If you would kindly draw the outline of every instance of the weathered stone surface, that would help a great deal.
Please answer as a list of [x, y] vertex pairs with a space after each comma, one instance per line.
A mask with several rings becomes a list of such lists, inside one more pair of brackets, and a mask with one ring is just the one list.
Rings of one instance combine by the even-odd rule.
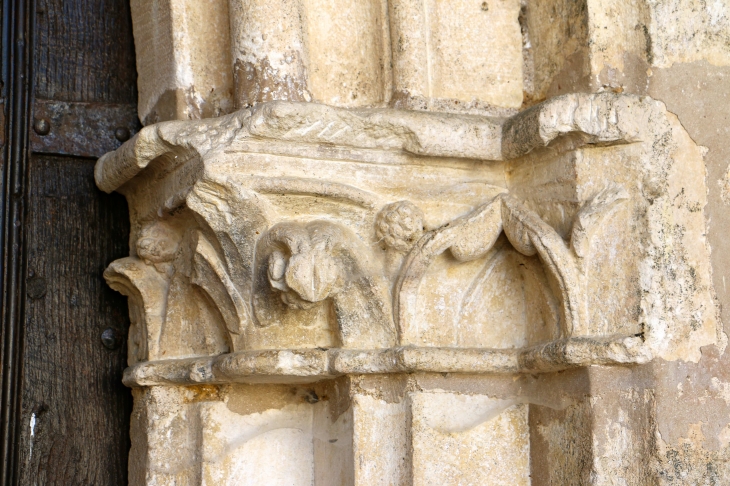
[[524, 7], [522, 22], [525, 51], [525, 83], [526, 101], [530, 104], [554, 95], [589, 90], [590, 70], [587, 63], [588, 35], [587, 1], [559, 0], [551, 1], [528, 2]]
[[395, 106], [422, 109], [453, 110], [454, 106], [468, 110], [479, 109], [481, 104], [502, 108], [518, 108], [522, 103], [522, 41], [518, 19], [520, 5], [518, 1], [454, 2], [396, 0], [390, 4], [390, 24], [393, 58], [393, 85]]
[[304, 40], [304, 30], [301, 20], [304, 13], [301, 0], [276, 0], [272, 1], [250, 0], [229, 0], [229, 9], [231, 28], [232, 67], [235, 85], [236, 103], [238, 107], [250, 106], [257, 102], [276, 100], [291, 100], [298, 101], [312, 99], [307, 89], [306, 68], [306, 54]]
[[726, 322], [730, 301], [725, 279], [730, 172], [727, 162], [729, 16], [724, 2], [591, 0], [577, 1], [419, 1], [240, 0], [198, 2], [133, 3], [140, 72], [140, 115], [150, 126], [96, 164], [98, 187], [123, 193], [129, 201], [132, 227], [130, 257], [112, 263], [104, 274], [111, 286], [129, 296], [131, 326], [125, 383], [135, 389], [130, 476], [132, 484], [499, 485], [585, 485], [724, 484], [729, 482], [730, 406]]
[[412, 484], [417, 486], [452, 484], [493, 484], [521, 486], [530, 484], [529, 457], [529, 435], [527, 423], [527, 406], [515, 405], [509, 400], [497, 400], [484, 396], [447, 393], [418, 393], [408, 394], [411, 407]]
[[326, 0], [156, 0], [152, 2], [134, 1], [132, 11], [137, 41], [141, 120], [145, 124], [174, 119], [207, 118], [272, 100], [315, 101], [341, 107], [369, 107], [393, 105], [412, 109], [500, 114], [511, 114], [522, 105], [523, 87], [522, 37], [518, 20], [520, 5], [518, 0], [458, 3], [372, 0], [341, 2]]
[[[582, 366], [645, 363], [655, 357], [699, 361], [700, 347], [719, 342], [702, 211], [705, 201], [701, 152], [662, 104], [632, 95], [563, 95], [506, 120], [454, 115], [417, 114], [390, 110], [344, 110], [308, 103], [275, 102], [213, 120], [165, 123], [144, 129], [117, 152], [99, 159], [96, 175], [99, 187], [124, 193], [131, 204], [133, 245], [131, 257], [113, 263], [107, 273], [110, 284], [129, 295], [134, 327], [126, 383], [133, 386], [247, 383], [301, 386], [355, 376], [381, 375], [397, 377], [407, 373], [545, 373]], [[527, 408], [524, 404], [460, 437], [432, 437], [430, 421], [454, 406], [439, 402], [447, 395], [403, 393], [408, 409], [377, 412], [412, 424], [408, 476], [415, 484], [481, 482], [492, 476], [494, 484], [525, 484], [529, 475]], [[201, 476], [230, 481], [265, 465], [245, 448], [226, 459], [203, 460]], [[304, 449], [308, 459], [291, 471], [264, 472], [273, 482], [311, 482], [315, 469], [312, 449]], [[240, 431], [278, 420], [229, 417], [209, 409], [213, 432], [227, 422]], [[371, 478], [343, 453], [339, 463], [329, 465], [322, 477]], [[433, 470], [423, 444], [441, 442], [456, 454]], [[312, 415], [306, 415], [305, 436], [276, 438], [297, 449], [313, 443]], [[490, 402], [455, 397], [464, 417], [491, 407]], [[495, 453], [514, 462], [507, 476], [486, 466]], [[481, 451], [476, 467], [462, 465], [463, 453], [476, 443]], [[391, 457], [380, 457], [371, 467], [399, 476]], [[369, 416], [353, 409], [348, 441]], [[202, 450], [239, 439], [212, 434]], [[295, 420], [299, 409], [284, 409], [281, 421]], [[589, 442], [594, 453], [602, 442], [599, 436]], [[534, 403], [512, 397], [509, 405]]]
[[233, 80], [230, 65], [230, 47], [229, 22], [227, 0], [131, 0], [137, 61], [139, 102], [139, 117], [144, 125], [168, 120], [210, 118], [233, 111]]
[[669, 68], [674, 63], [685, 63], [704, 60], [715, 66], [728, 66], [730, 62], [730, 8], [727, 3], [720, 0], [704, 2], [695, 0], [683, 0], [661, 1], [649, 0], [651, 42], [652, 64], [660, 68]]

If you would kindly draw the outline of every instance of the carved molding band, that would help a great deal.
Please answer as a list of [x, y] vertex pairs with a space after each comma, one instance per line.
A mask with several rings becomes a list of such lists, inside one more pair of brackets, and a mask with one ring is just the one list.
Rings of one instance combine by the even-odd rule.
[[508, 349], [501, 350], [428, 347], [402, 347], [373, 350], [317, 349], [247, 351], [211, 357], [139, 363], [127, 369], [124, 376], [124, 383], [131, 387], [162, 385], [185, 385], [239, 383], [307, 383], [349, 374], [361, 375], [403, 373], [440, 373], [499, 374], [536, 373], [562, 370], [594, 364], [607, 365], [645, 363], [652, 359], [640, 336], [614, 339], [599, 339], [577, 338], [561, 340], [519, 351]]

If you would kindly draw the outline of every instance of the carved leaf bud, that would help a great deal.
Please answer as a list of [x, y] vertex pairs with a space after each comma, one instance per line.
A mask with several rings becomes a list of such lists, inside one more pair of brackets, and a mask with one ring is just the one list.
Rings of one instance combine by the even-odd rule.
[[290, 259], [285, 276], [286, 284], [304, 300], [308, 302], [318, 302], [324, 300], [336, 292], [339, 275], [338, 266], [330, 254], [318, 248], [306, 253], [293, 255]]
[[409, 201], [399, 201], [385, 206], [376, 217], [375, 225], [376, 229], [376, 236], [378, 240], [383, 241], [386, 245], [399, 251], [408, 251], [421, 236], [423, 232], [424, 220], [424, 214], [419, 208]]

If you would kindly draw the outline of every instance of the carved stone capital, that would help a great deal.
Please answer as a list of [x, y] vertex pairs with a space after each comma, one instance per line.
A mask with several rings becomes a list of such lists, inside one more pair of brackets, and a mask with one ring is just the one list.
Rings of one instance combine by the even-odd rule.
[[[597, 350], [609, 342], [633, 344], [616, 355], [615, 362], [641, 362], [654, 355], [696, 354], [700, 346], [715, 342], [715, 311], [711, 296], [704, 239], [702, 165], [699, 150], [658, 102], [633, 96], [576, 94], [558, 97], [508, 119], [381, 110], [346, 110], [308, 103], [273, 102], [213, 120], [163, 123], [144, 129], [120, 149], [99, 159], [95, 175], [100, 188], [126, 194], [132, 211], [132, 254], [111, 265], [106, 275], [112, 286], [130, 296], [134, 326], [129, 359], [131, 363], [264, 350], [360, 349], [377, 356], [383, 351], [415, 346], [429, 357], [430, 349], [452, 349], [456, 361], [465, 349], [482, 350], [485, 355], [532, 356], [528, 350], [584, 346], [579, 360], [552, 353], [516, 360], [510, 371], [536, 371], [613, 361]], [[322, 376], [330, 376], [330, 365], [322, 367]], [[444, 372], [460, 366], [444, 363]]]
[[[129, 297], [131, 327], [125, 384], [137, 388], [133, 455], [143, 455], [147, 485], [159, 478], [198, 484], [244, 478], [263, 467], [274, 484], [376, 484], [373, 475], [396, 484], [411, 484], [405, 477], [425, 474], [442, 447], [477, 447], [479, 458], [509, 457], [510, 476], [493, 484], [529, 484], [528, 404], [537, 403], [565, 416], [565, 434], [550, 438], [552, 448], [584, 433], [583, 394], [568, 406], [529, 385], [538, 374], [584, 367], [646, 363], [655, 358], [698, 360], [700, 348], [719, 340], [703, 212], [706, 201], [702, 152], [663, 105], [648, 98], [610, 94], [574, 94], [555, 98], [507, 119], [379, 109], [351, 110], [308, 103], [275, 101], [213, 120], [165, 122], [146, 128], [95, 166], [98, 187], [123, 193], [129, 202], [132, 228], [130, 256], [112, 263], [105, 274], [110, 285]], [[288, 462], [281, 471], [266, 447], [284, 448]], [[459, 474], [483, 479], [492, 473], [479, 468], [458, 466]], [[172, 442], [192, 445], [174, 457], [165, 448]], [[565, 393], [582, 380], [572, 375]], [[195, 427], [173, 425], [193, 420]]]

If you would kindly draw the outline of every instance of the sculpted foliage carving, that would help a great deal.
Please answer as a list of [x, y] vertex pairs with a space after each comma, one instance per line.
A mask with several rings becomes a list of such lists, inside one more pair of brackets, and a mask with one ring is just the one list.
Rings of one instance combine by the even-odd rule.
[[[115, 158], [101, 159], [96, 171], [103, 187], [119, 187], [133, 203], [134, 243], [131, 256], [113, 263], [105, 274], [111, 286], [129, 296], [133, 328], [130, 338], [130, 362], [248, 352], [256, 363], [261, 350], [338, 349], [356, 354], [331, 354], [280, 361], [281, 369], [391, 369], [390, 348], [479, 349], [491, 355], [494, 369], [513, 369], [499, 361], [507, 356], [527, 369], [572, 363], [574, 346], [587, 346], [584, 362], [646, 360], [643, 339], [658, 343], [664, 336], [652, 322], [664, 323], [672, 309], [713, 322], [704, 303], [707, 286], [699, 286], [693, 301], [682, 298], [681, 290], [664, 275], [673, 263], [664, 259], [668, 221], [660, 216], [671, 211], [659, 170], [646, 172], [646, 159], [661, 162], [669, 155], [651, 140], [665, 140], [669, 127], [657, 113], [650, 131], [636, 124], [637, 114], [659, 109], [648, 101], [624, 97], [571, 95], [524, 112], [504, 122], [488, 119], [374, 110], [351, 111], [315, 105], [280, 102], [210, 121], [162, 125], [130, 142]], [[672, 306], [649, 298], [644, 286], [671, 286]], [[436, 354], [406, 369], [448, 369]], [[683, 211], [674, 216], [697, 230], [701, 217]], [[470, 140], [465, 153], [447, 132], [452, 128]], [[681, 260], [683, 280], [695, 276]], [[622, 164], [624, 172], [605, 169], [606, 164]]]
[[[282, 324], [282, 315], [320, 308], [336, 336], [335, 344], [347, 348], [385, 348], [401, 343], [408, 329], [418, 317], [418, 293], [423, 277], [436, 258], [448, 250], [456, 265], [485, 258], [484, 269], [475, 277], [460, 305], [471, 305], [477, 294], [477, 287], [490, 277], [499, 253], [506, 250], [505, 242], [497, 244], [503, 232], [510, 247], [527, 259], [519, 260], [520, 271], [536, 282], [539, 289], [527, 304], [541, 308], [548, 325], [556, 328], [555, 337], [562, 338], [586, 334], [582, 326], [586, 318], [585, 258], [590, 254], [590, 240], [601, 220], [620, 202], [627, 199], [626, 191], [617, 186], [605, 189], [581, 207], [575, 216], [569, 243], [517, 198], [504, 191], [469, 213], [432, 230], [425, 230], [426, 214], [407, 199], [383, 205], [373, 218], [375, 242], [369, 244], [348, 227], [322, 218], [306, 222], [283, 221], [272, 224], [273, 208], [259, 193], [236, 187], [231, 181], [202, 180], [187, 196], [187, 206], [194, 211], [198, 229], [193, 230], [190, 282], [218, 312], [230, 351], [247, 349], [247, 339], [259, 328]], [[157, 355], [166, 312], [166, 290], [175, 271], [172, 262], [181, 244], [162, 222], [145, 228], [137, 241], [137, 257], [116, 262], [106, 274], [112, 285], [130, 296], [138, 314], [145, 317], [146, 339], [133, 339], [134, 343], [148, 342], [153, 355]], [[385, 268], [388, 259], [377, 253], [378, 242], [400, 256], [400, 270], [391, 281]], [[528, 257], [538, 256], [541, 265]]]
[[[619, 187], [611, 187], [600, 192], [580, 209], [574, 221], [569, 247], [556, 230], [509, 193], [500, 194], [471, 213], [425, 235], [407, 257], [396, 285], [397, 315], [401, 331], [413, 320], [418, 303], [415, 297], [423, 274], [434, 258], [448, 249], [453, 257], [460, 262], [481, 258], [493, 249], [502, 230], [513, 248], [526, 257], [538, 255], [540, 260], [558, 285], [562, 307], [560, 322], [560, 337], [569, 337], [575, 334], [580, 335], [585, 331], [580, 326], [586, 320], [585, 271], [583, 260], [589, 253], [590, 239], [600, 221], [610, 213], [617, 203], [628, 198], [626, 191]], [[542, 282], [541, 298], [552, 300], [547, 282]]]
[[383, 241], [387, 246], [399, 251], [404, 252], [411, 249], [418, 240], [422, 236], [424, 228], [424, 215], [421, 209], [409, 201], [400, 201], [384, 206], [378, 214], [375, 222], [376, 236], [379, 241]]

